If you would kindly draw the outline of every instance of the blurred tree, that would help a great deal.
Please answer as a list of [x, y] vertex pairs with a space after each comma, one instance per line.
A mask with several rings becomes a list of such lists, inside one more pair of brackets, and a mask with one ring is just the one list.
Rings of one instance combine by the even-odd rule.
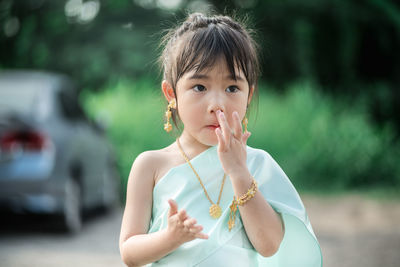
[[400, 54], [397, 50], [400, 43], [400, 4], [392, 0], [290, 0], [282, 1], [264, 0], [119, 0], [111, 1], [89, 0], [1, 0], [0, 5], [0, 68], [36, 68], [54, 70], [70, 74], [84, 87], [94, 90], [104, 87], [104, 83], [120, 76], [132, 78], [150, 74], [154, 80], [157, 51], [161, 30], [173, 26], [175, 22], [185, 18], [185, 9], [204, 11], [213, 7], [219, 13], [237, 11], [238, 15], [248, 14], [254, 28], [258, 30], [258, 39], [262, 48], [263, 62], [263, 79], [279, 89], [287, 88], [290, 83], [305, 79], [316, 83], [328, 93], [347, 96], [350, 101], [364, 100], [369, 104], [373, 118], [381, 124], [390, 122], [396, 125], [400, 134]]
[[239, 10], [239, 13], [250, 14], [258, 29], [265, 59], [263, 63], [263, 79], [281, 89], [298, 80], [307, 79], [318, 83], [322, 89], [331, 94], [347, 96], [350, 103], [361, 98], [366, 100], [370, 107], [373, 118], [376, 122], [384, 124], [388, 122], [397, 125], [397, 141], [400, 135], [400, 54], [397, 50], [400, 45], [400, 3], [390, 0], [305, 0], [301, 1], [293, 0], [282, 1], [266, 0], [228, 0], [222, 1], [210, 0], [216, 6], [218, 11], [223, 11], [227, 6], [231, 10]]
[[104, 83], [118, 76], [126, 76], [132, 78], [147, 74], [154, 66], [158, 41], [152, 34], [159, 32], [161, 26], [158, 21], [167, 19], [165, 13], [158, 9], [146, 9], [128, 0], [110, 1], [101, 2], [96, 0], [87, 1], [75, 0], [62, 1], [6, 0], [0, 4], [0, 23], [3, 29], [0, 35], [0, 62], [2, 68], [34, 68], [52, 70], [67, 73], [74, 77], [81, 86], [94, 90], [104, 87]]

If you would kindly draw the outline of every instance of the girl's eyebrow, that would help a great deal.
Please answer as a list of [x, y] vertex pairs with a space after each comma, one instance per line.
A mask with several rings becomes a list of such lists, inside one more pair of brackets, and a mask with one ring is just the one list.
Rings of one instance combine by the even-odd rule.
[[[205, 74], [194, 73], [194, 74], [187, 79], [191, 80], [200, 79], [205, 79], [205, 80], [209, 79], [209, 76]], [[224, 78], [227, 80], [235, 80], [233, 76], [231, 75], [229, 75]], [[244, 82], [244, 79], [240, 76], [236, 76], [236, 80]]]

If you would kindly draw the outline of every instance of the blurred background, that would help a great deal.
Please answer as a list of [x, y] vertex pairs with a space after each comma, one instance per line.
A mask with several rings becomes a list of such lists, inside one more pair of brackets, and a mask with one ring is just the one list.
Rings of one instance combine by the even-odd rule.
[[[72, 264], [70, 255], [81, 255], [80, 262], [90, 262], [93, 267], [120, 263], [117, 246], [121, 213], [129, 171], [135, 157], [143, 151], [165, 147], [174, 141], [179, 132], [167, 134], [163, 131], [164, 115], [167, 104], [160, 89], [162, 76], [156, 62], [161, 51], [159, 44], [164, 30], [173, 27], [185, 18], [188, 12], [215, 12], [246, 17], [250, 28], [256, 29], [255, 39], [260, 46], [262, 70], [259, 87], [259, 102], [251, 107], [248, 128], [253, 133], [247, 144], [268, 151], [282, 167], [302, 196], [322, 249], [325, 266], [398, 266], [400, 243], [400, 54], [400, 4], [393, 0], [305, 0], [301, 1], [233, 0], [118, 0], [110, 1], [88, 0], [1, 0], [0, 5], [0, 178], [2, 207], [11, 207], [12, 214], [58, 214], [57, 225], [71, 233], [76, 233], [72, 239], [43, 232], [42, 219], [33, 230], [21, 232], [21, 228], [32, 221], [32, 217], [13, 217], [11, 234], [1, 233], [6, 241], [0, 241], [0, 259], [12, 266], [24, 266], [23, 260], [5, 255], [25, 255], [34, 266], [53, 266], [50, 261], [62, 255], [68, 259], [66, 267]], [[110, 211], [87, 221], [80, 211], [100, 209]], [[43, 249], [30, 247], [32, 254], [25, 254], [27, 235], [33, 244], [43, 239]], [[48, 253], [47, 262], [37, 257], [37, 253]], [[70, 253], [62, 252], [56, 247], [61, 243]], [[93, 244], [107, 244], [97, 249]], [[56, 180], [48, 185], [46, 180]]]

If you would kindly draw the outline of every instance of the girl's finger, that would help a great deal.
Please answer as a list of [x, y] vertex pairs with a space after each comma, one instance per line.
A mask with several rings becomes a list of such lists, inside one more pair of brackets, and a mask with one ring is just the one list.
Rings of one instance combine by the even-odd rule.
[[176, 202], [172, 199], [169, 199], [168, 202], [170, 206], [169, 212], [168, 213], [168, 217], [170, 217], [178, 212], [178, 206]]
[[230, 139], [231, 131], [226, 119], [225, 114], [219, 110], [218, 115], [220, 127], [222, 131], [222, 135], [224, 138], [225, 143], [228, 145], [230, 144]]
[[243, 134], [242, 139], [242, 141], [246, 146], [248, 138], [251, 136], [251, 132], [247, 132]]
[[194, 225], [196, 226], [192, 226], [190, 229], [190, 232], [196, 234], [199, 232], [201, 232], [203, 229], [204, 228], [200, 225]]
[[216, 133], [219, 145], [219, 149], [220, 151], [224, 151], [225, 149], [225, 145], [226, 147], [225, 141], [222, 135], [222, 133], [219, 127], [215, 130], [215, 134]]
[[178, 216], [181, 221], [185, 221], [188, 217], [188, 216], [185, 210], [183, 208], [182, 210], [178, 212]]
[[208, 235], [201, 232], [199, 233], [198, 233], [194, 236], [197, 238], [204, 239], [208, 239]]
[[236, 139], [241, 140], [242, 134], [242, 126], [241, 124], [239, 115], [237, 111], [235, 111], [232, 113], [233, 125], [233, 133]]
[[192, 218], [190, 219], [188, 219], [184, 221], [184, 226], [188, 227], [189, 228], [193, 226], [195, 223], [196, 225], [196, 219]]

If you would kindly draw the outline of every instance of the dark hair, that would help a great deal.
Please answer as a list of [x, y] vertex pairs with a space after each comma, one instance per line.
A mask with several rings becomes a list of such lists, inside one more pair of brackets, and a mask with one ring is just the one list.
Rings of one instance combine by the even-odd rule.
[[[163, 79], [168, 81], [171, 85], [176, 97], [176, 86], [179, 79], [186, 73], [194, 69], [196, 73], [210, 67], [221, 57], [225, 59], [228, 68], [233, 78], [236, 80], [236, 75], [235, 66], [241, 70], [246, 78], [250, 87], [254, 86], [253, 98], [257, 90], [258, 78], [260, 73], [258, 57], [258, 47], [251, 35], [254, 31], [246, 28], [228, 16], [216, 15], [208, 17], [200, 13], [192, 13], [187, 18], [180, 26], [169, 30], [162, 40], [161, 44], [164, 48], [160, 57], [159, 62], [163, 72]], [[176, 111], [173, 110], [172, 117], [175, 125], [177, 126], [176, 119]]]

